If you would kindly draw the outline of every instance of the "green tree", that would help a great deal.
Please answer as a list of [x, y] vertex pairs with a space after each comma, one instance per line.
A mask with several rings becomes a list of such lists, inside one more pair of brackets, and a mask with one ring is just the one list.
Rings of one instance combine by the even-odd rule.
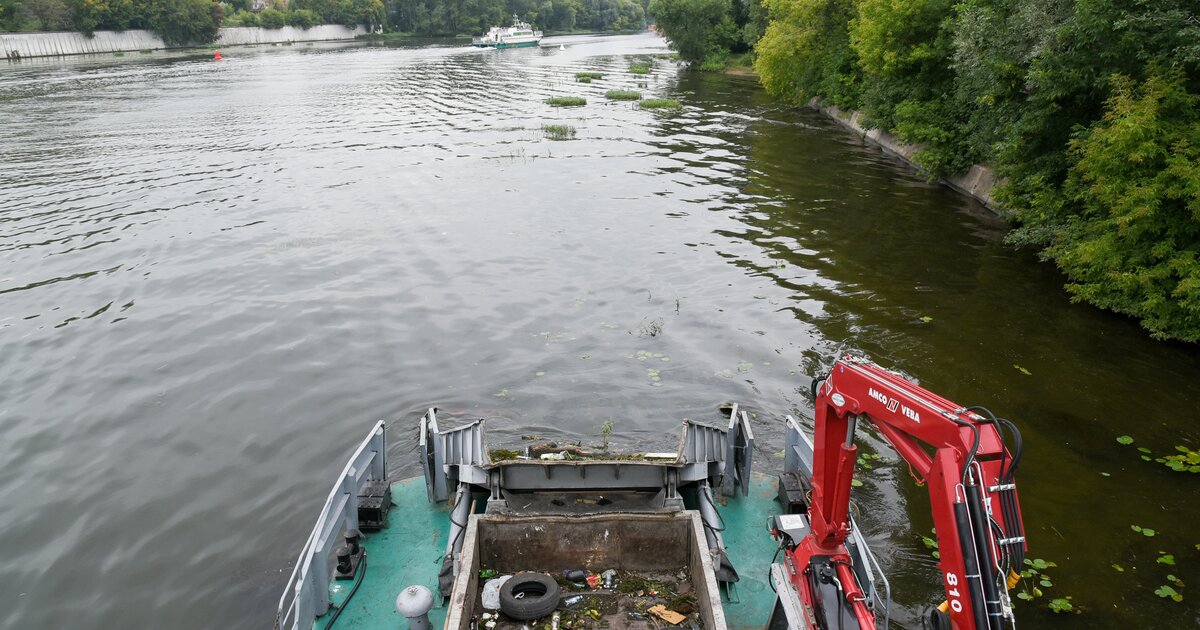
[[293, 9], [288, 11], [284, 15], [286, 25], [303, 29], [307, 29], [323, 22], [315, 12], [305, 9]]
[[848, 27], [855, 14], [853, 0], [765, 0], [770, 22], [756, 46], [755, 68], [767, 92], [801, 104], [815, 97], [830, 99], [840, 107], [856, 107], [860, 104], [862, 76], [855, 53], [850, 46]]
[[701, 62], [710, 53], [710, 47], [718, 47], [721, 33], [718, 28], [729, 16], [730, 3], [726, 0], [652, 0], [650, 4], [650, 12], [655, 16], [657, 27], [670, 39], [671, 45], [685, 61]]
[[261, 11], [258, 15], [259, 21], [262, 28], [271, 29], [278, 29], [286, 26], [286, 19], [284, 13], [278, 10], [272, 8], [268, 8]]
[[[1053, 243], [1046, 251], [1069, 276], [1068, 289], [1074, 297], [1119, 312], [1136, 316], [1155, 337], [1200, 341], [1200, 98], [1187, 92], [1182, 70], [1155, 68], [1141, 85], [1127, 76], [1113, 76], [1114, 94], [1109, 100], [1103, 119], [1070, 143], [1071, 166], [1061, 196], [1046, 196], [1035, 210], [1066, 219], [1053, 231]], [[1078, 209], [1063, 217], [1063, 209]]]
[[169, 45], [201, 44], [211, 42], [216, 39], [223, 16], [220, 4], [209, 0], [152, 0], [150, 22], [149, 26]]

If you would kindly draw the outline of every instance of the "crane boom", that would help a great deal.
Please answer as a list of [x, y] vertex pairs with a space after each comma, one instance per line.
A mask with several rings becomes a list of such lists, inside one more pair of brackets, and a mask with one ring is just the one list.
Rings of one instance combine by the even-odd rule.
[[[850, 495], [857, 452], [853, 439], [857, 423], [868, 422], [887, 440], [929, 490], [946, 602], [929, 616], [933, 629], [999, 630], [1014, 619], [1008, 592], [1011, 577], [1020, 569], [1026, 547], [1014, 478], [1020, 455], [1020, 434], [1011, 422], [993, 416], [987, 409], [963, 407], [867, 360], [848, 355], [836, 361], [829, 374], [815, 383], [815, 427], [812, 453], [811, 498], [807, 506], [807, 526], [799, 540], [788, 540], [787, 561], [791, 585], [806, 614], [808, 628], [875, 629], [875, 614], [858, 583], [858, 573], [846, 544], [851, 534]], [[1008, 451], [1003, 432], [1011, 434], [1016, 453]]]

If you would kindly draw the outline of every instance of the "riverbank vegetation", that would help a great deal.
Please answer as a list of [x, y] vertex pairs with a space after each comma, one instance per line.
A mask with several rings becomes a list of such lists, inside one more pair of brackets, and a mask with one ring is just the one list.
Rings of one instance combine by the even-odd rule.
[[477, 34], [485, 32], [492, 26], [508, 25], [514, 15], [547, 32], [617, 32], [644, 29], [647, 22], [647, 0], [471, 0], [467, 2], [452, 2], [448, 0], [387, 0], [388, 28], [423, 36], [451, 36], [459, 34]]
[[722, 56], [754, 45], [756, 70], [769, 93], [800, 105], [814, 99], [866, 114], [868, 126], [880, 128], [921, 149], [913, 157], [931, 179], [962, 173], [975, 163], [991, 166], [1002, 180], [993, 197], [1013, 213], [1018, 224], [1008, 238], [1011, 244], [1033, 247], [1064, 271], [1072, 298], [1135, 317], [1156, 337], [1200, 342], [1200, 24], [1194, 0], [761, 0], [762, 6], [726, 0], [652, 0], [650, 10], [683, 59], [703, 67], [720, 68]]
[[363, 25], [370, 30], [383, 23], [385, 10], [383, 0], [275, 0], [259, 12], [251, 12], [251, 0], [228, 0], [220, 3], [210, 0], [0, 0], [0, 32], [73, 30], [90, 35], [96, 31], [122, 31], [132, 29], [147, 29], [157, 34], [169, 45], [205, 44], [214, 41], [221, 26], [250, 26], [268, 28], [291, 26], [306, 28], [321, 24]]
[[745, 55], [749, 54], [767, 26], [767, 14], [759, 0], [651, 0], [649, 10], [655, 19], [657, 28], [670, 38], [672, 46], [683, 60], [702, 70], [719, 72], [732, 64], [744, 63]]
[[269, 0], [261, 11], [253, 11], [250, 0], [0, 0], [0, 32], [41, 31], [77, 31], [89, 34], [99, 30], [118, 31], [143, 28], [159, 34], [169, 45], [202, 44], [213, 41], [220, 26], [279, 28], [286, 26], [306, 28], [321, 24], [362, 25], [372, 32], [381, 30], [425, 37], [479, 34], [493, 26], [509, 24], [514, 14], [547, 32], [628, 32], [646, 29], [648, 0], [471, 0], [467, 2], [435, 0]]

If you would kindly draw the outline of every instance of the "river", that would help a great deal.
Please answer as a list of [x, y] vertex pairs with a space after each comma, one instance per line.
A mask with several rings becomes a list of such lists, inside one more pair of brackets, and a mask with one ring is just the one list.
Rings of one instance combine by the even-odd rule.
[[[437, 405], [446, 425], [486, 416], [494, 445], [527, 433], [594, 440], [611, 418], [614, 444], [629, 451], [673, 448], [681, 418], [716, 420], [718, 404], [734, 400], [754, 410], [758, 469], [778, 470], [784, 413], [809, 417], [808, 380], [839, 352], [862, 352], [960, 403], [985, 405], [1022, 427], [1026, 452], [1019, 479], [1032, 556], [1056, 562], [1045, 597], [1017, 606], [1022, 628], [1189, 627], [1200, 619], [1200, 537], [1195, 528], [1200, 478], [1140, 459], [1139, 446], [1158, 456], [1200, 446], [1200, 357], [1195, 348], [1152, 341], [1133, 321], [1068, 301], [1056, 269], [1002, 243], [1006, 225], [973, 201], [936, 185], [818, 114], [769, 101], [752, 78], [688, 73], [661, 58], [647, 76], [627, 72], [632, 55], [666, 53], [660, 38], [650, 35], [548, 39], [544, 48], [495, 52], [448, 45], [394, 48], [327, 45], [228, 49], [219, 63], [200, 53], [34, 61], [0, 66], [0, 621], [3, 628], [262, 628], [270, 625], [278, 592], [344, 458], [375, 420], [389, 420], [394, 475], [416, 476], [415, 426], [422, 409]], [[894, 584], [896, 626], [919, 629], [922, 611], [943, 599], [933, 559], [920, 540], [931, 528], [926, 495], [877, 436], [863, 429], [859, 442], [882, 456], [855, 492], [863, 524]], [[681, 100], [679, 111], [655, 112], [603, 99], [615, 87]], [[1070, 596], [1083, 615], [1055, 615], [1045, 607], [1049, 598]], [[1180, 603], [1154, 595], [1170, 574], [1183, 582]], [[578, 94], [589, 99], [585, 107], [552, 109], [545, 98]], [[544, 135], [542, 124], [571, 124], [576, 138], [559, 142]], [[603, 71], [590, 86], [574, 82], [575, 71]]]

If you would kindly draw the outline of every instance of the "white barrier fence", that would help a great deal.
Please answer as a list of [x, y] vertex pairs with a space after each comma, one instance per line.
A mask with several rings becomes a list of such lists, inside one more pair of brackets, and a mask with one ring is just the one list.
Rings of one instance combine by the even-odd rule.
[[[97, 31], [92, 38], [76, 32], [0, 33], [0, 52], [9, 60], [37, 57], [159, 50], [169, 48], [160, 37], [147, 30], [129, 30], [121, 32]], [[214, 44], [229, 46], [292, 42], [348, 40], [367, 32], [361, 27], [351, 28], [340, 25], [320, 25], [305, 29], [294, 27], [268, 29], [257, 27], [238, 27], [222, 28]]]

